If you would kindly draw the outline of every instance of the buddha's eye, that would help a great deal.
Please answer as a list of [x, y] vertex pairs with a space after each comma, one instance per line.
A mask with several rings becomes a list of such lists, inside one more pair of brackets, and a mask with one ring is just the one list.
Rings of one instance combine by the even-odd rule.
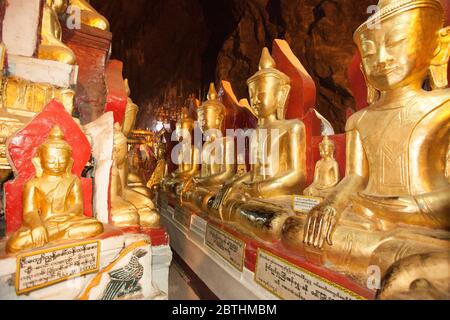
[[403, 42], [407, 39], [407, 37], [399, 35], [394, 35], [387, 38], [386, 45], [389, 47], [391, 47], [399, 44]]
[[372, 41], [363, 41], [361, 44], [362, 54], [363, 58], [365, 58], [373, 55], [376, 54], [376, 47], [374, 42]]

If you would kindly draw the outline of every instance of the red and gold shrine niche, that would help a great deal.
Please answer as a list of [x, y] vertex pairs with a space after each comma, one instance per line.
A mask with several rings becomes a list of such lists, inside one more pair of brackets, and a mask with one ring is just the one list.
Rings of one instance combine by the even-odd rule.
[[15, 179], [4, 184], [5, 199], [6, 231], [9, 234], [17, 230], [22, 224], [22, 202], [23, 188], [26, 183], [35, 176], [35, 168], [33, 165], [32, 160], [36, 153], [38, 148], [47, 138], [51, 130], [54, 126], [58, 126], [63, 132], [66, 140], [72, 148], [72, 156], [74, 161], [72, 172], [76, 176], [81, 178], [84, 204], [84, 214], [87, 216], [92, 216], [92, 180], [87, 178], [82, 178], [81, 174], [90, 157], [91, 149], [90, 143], [83, 132], [80, 127], [73, 119], [59, 102], [52, 100], [31, 122], [9, 139], [7, 145], [9, 157], [15, 175]]

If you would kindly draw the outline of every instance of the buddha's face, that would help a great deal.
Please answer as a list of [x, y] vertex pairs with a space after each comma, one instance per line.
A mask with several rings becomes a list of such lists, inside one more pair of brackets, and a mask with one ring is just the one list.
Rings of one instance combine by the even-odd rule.
[[214, 108], [205, 108], [198, 112], [198, 121], [202, 132], [205, 132], [209, 130], [215, 130], [213, 129], [219, 130], [221, 129], [222, 117]]
[[399, 88], [414, 82], [420, 82], [424, 80], [437, 46], [437, 32], [439, 28], [436, 17], [437, 10], [420, 8], [398, 13], [380, 22], [380, 28], [367, 29], [360, 34], [356, 42], [361, 53], [363, 68], [368, 82], [375, 88], [381, 91], [386, 91]]
[[282, 86], [279, 79], [272, 77], [260, 77], [254, 81], [249, 84], [249, 91], [250, 101], [253, 109], [258, 118], [265, 118], [271, 115], [276, 114], [278, 106], [281, 102], [283, 93]]
[[40, 150], [39, 155], [40, 160], [43, 171], [46, 175], [55, 176], [59, 176], [65, 174], [71, 161], [71, 152], [65, 149], [51, 147], [47, 147]]
[[326, 158], [331, 158], [334, 154], [334, 149], [332, 145], [321, 145], [320, 148], [320, 154], [321, 158], [325, 159]]

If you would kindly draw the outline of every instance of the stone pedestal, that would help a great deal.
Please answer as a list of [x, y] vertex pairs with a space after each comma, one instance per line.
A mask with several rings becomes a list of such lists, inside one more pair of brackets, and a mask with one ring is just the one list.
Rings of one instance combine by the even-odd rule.
[[154, 246], [150, 237], [144, 234], [124, 233], [117, 229], [107, 227], [107, 231], [98, 238], [80, 242], [71, 242], [52, 247], [42, 248], [23, 253], [17, 256], [7, 256], [3, 253], [5, 241], [0, 241], [0, 299], [11, 300], [116, 300], [135, 299], [144, 300], [167, 299], [168, 277], [168, 269], [171, 259], [171, 252], [167, 244]]

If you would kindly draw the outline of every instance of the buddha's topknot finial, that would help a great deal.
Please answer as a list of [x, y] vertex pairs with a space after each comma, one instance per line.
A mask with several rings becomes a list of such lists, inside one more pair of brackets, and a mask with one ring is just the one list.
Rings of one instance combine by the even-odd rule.
[[276, 68], [276, 64], [269, 51], [267, 47], [264, 47], [262, 51], [262, 52], [259, 64], [259, 70], [265, 69]]
[[51, 130], [49, 135], [46, 141], [40, 146], [39, 150], [43, 150], [44, 148], [48, 149], [49, 148], [53, 148], [62, 149], [66, 150], [71, 151], [72, 149], [70, 145], [65, 139], [63, 131], [61, 130], [59, 126], [54, 126]]
[[214, 83], [210, 83], [209, 91], [207, 96], [207, 100], [216, 100], [218, 96], [217, 91], [216, 91]]

